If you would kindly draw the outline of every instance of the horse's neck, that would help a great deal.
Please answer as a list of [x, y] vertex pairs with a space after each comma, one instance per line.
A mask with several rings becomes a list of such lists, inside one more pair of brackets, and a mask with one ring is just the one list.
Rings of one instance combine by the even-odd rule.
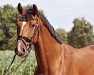
[[44, 73], [47, 73], [44, 75], [48, 75], [47, 72], [48, 74], [48, 69], [50, 65], [54, 63], [56, 60], [57, 62], [57, 60], [61, 54], [62, 53], [62, 49], [60, 48], [62, 48], [60, 44], [53, 38], [45, 26], [41, 25], [39, 34], [39, 38], [38, 42], [34, 45], [35, 49], [35, 51], [37, 62], [38, 67], [42, 73], [44, 70]]
[[47, 62], [45, 57], [45, 53], [43, 49], [43, 46], [41, 41], [41, 37], [39, 35], [39, 38], [38, 43], [34, 44], [35, 49], [35, 53], [37, 62], [38, 70], [39, 68], [41, 73], [42, 72], [46, 70], [47, 70], [48, 66], [47, 68]]
[[42, 46], [44, 51], [45, 57], [48, 64], [50, 63], [50, 64], [57, 60], [60, 55], [62, 51], [62, 49], [60, 48], [62, 48], [60, 44], [52, 37], [47, 28], [43, 25], [41, 25], [40, 30], [40, 34], [39, 35], [41, 39]]

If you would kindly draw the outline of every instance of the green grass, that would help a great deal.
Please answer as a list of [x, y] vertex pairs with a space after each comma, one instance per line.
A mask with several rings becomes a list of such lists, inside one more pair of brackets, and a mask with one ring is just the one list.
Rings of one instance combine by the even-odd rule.
[[[12, 75], [34, 75], [34, 71], [36, 64], [34, 51], [32, 51], [28, 57], [24, 62], [23, 64], [22, 62], [22, 64], [16, 71], [11, 74]], [[0, 51], [0, 75], [3, 75], [4, 70], [9, 66], [13, 58], [14, 54], [14, 52], [12, 51]], [[24, 59], [17, 56], [15, 61], [13, 65], [12, 66], [11, 70], [17, 66], [18, 64], [19, 66], [19, 63]]]

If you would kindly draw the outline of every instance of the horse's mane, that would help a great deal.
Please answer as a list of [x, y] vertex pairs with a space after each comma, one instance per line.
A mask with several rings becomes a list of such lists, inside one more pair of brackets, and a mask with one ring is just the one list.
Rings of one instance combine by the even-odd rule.
[[61, 44], [62, 44], [62, 40], [61, 39], [57, 34], [57, 33], [49, 22], [46, 18], [46, 17], [43, 16], [45, 15], [38, 14], [40, 15], [43, 22], [46, 27], [50, 33], [52, 37], [54, 37], [57, 42]]
[[[39, 15], [41, 19], [48, 30], [53, 38], [55, 38], [58, 43], [62, 44], [62, 40], [60, 38], [57, 34], [53, 27], [52, 26], [46, 18], [45, 16], [44, 18], [43, 14], [42, 16], [40, 12], [38, 12], [38, 17]], [[27, 9], [21, 17], [22, 20], [26, 20], [32, 18], [33, 13], [32, 13], [30, 9]], [[32, 15], [31, 16], [31, 14], [32, 14]]]

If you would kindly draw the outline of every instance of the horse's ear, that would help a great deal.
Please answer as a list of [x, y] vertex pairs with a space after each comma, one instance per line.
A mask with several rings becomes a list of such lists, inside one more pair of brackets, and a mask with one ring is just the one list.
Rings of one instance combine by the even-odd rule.
[[17, 7], [19, 13], [22, 14], [23, 13], [23, 9], [20, 3], [19, 3]]
[[38, 12], [38, 10], [36, 5], [34, 3], [32, 9], [32, 10], [35, 16]]

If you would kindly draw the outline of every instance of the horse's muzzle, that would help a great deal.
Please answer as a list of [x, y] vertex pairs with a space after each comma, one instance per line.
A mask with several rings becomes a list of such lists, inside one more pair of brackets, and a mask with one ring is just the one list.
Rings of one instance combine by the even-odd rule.
[[18, 55], [20, 57], [26, 57], [28, 55], [28, 51], [26, 49], [22, 48], [20, 49], [22, 50], [18, 50], [16, 47], [15, 50], [16, 55]]

